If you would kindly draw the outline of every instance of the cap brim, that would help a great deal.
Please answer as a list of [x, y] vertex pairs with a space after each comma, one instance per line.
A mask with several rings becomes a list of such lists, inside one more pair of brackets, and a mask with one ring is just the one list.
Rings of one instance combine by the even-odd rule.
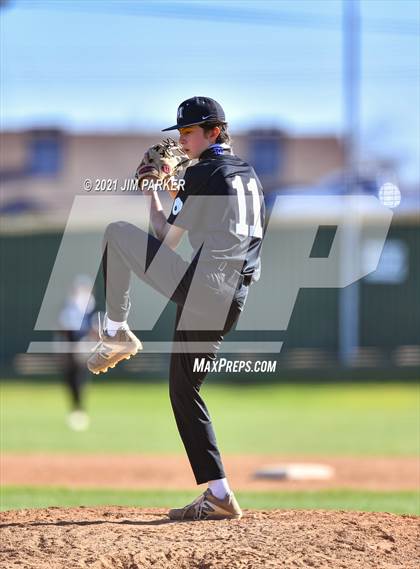
[[174, 130], [177, 130], [183, 128], [189, 127], [191, 126], [203, 124], [212, 119], [207, 119], [205, 120], [203, 122], [203, 120], [191, 123], [185, 124], [179, 124], [172, 126], [168, 128], [162, 129], [162, 132]]
[[175, 130], [178, 128], [178, 125], [175, 125], [164, 129], [162, 129], [162, 132], [168, 131]]

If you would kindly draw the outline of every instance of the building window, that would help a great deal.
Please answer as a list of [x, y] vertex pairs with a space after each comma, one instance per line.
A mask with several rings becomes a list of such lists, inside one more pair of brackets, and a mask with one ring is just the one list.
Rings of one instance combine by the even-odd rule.
[[62, 167], [63, 149], [63, 140], [60, 132], [52, 130], [45, 130], [41, 131], [32, 131], [29, 136], [28, 149], [28, 163], [30, 175], [49, 176], [56, 176], [60, 171]]
[[253, 165], [258, 176], [262, 177], [275, 177], [279, 176], [281, 164], [282, 148], [282, 134], [278, 131], [255, 131], [250, 134], [250, 160]]

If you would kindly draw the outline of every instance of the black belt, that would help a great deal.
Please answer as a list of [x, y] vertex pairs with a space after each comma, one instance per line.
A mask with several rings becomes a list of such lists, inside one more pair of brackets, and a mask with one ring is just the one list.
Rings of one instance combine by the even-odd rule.
[[236, 286], [237, 290], [243, 286], [247, 286], [248, 287], [252, 282], [252, 278], [253, 278], [252, 274], [239, 274], [239, 276], [237, 272], [232, 274], [227, 278], [227, 282], [231, 282], [231, 284]]
[[253, 275], [251, 274], [244, 274], [246, 275], [241, 274], [241, 276], [243, 279], [242, 283], [244, 286], [248, 286], [252, 283], [253, 277]]

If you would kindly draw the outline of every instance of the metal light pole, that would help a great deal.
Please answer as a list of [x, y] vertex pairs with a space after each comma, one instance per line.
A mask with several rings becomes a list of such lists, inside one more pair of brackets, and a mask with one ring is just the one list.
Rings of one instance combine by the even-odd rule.
[[[356, 193], [356, 181], [358, 169], [359, 153], [360, 119], [360, 11], [359, 0], [343, 0], [343, 29], [342, 33], [343, 41], [343, 106], [346, 188], [348, 196]], [[359, 345], [359, 283], [357, 282], [339, 290], [339, 355], [341, 363], [346, 366], [351, 365], [352, 358]], [[344, 222], [344, 228], [341, 252], [341, 270], [343, 277], [351, 271], [351, 267], [360, 262], [360, 236], [356, 214], [350, 210], [346, 210]]]

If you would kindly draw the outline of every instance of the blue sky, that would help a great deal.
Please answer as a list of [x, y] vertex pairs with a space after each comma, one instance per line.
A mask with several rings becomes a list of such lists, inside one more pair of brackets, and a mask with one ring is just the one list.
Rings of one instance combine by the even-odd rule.
[[[259, 125], [275, 125], [296, 133], [326, 133], [339, 134], [343, 131], [341, 0], [285, 0], [250, 2], [239, 0], [185, 1], [85, 0], [13, 0], [1, 12], [2, 36], [2, 128], [16, 128], [49, 124], [76, 130], [141, 129], [155, 130], [174, 123], [178, 102], [195, 94], [211, 96], [222, 102], [233, 131]], [[419, 103], [419, 41], [420, 9], [418, 0], [361, 0], [362, 32], [361, 147], [365, 155], [395, 156], [400, 161], [400, 176], [407, 181], [419, 180], [420, 124]]]

